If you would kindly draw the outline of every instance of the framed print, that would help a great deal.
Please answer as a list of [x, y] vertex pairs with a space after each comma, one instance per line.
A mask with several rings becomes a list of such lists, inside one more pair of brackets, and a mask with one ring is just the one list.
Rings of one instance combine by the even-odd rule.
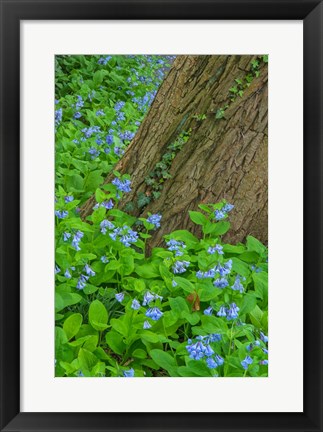
[[1, 430], [208, 430], [322, 430], [321, 213], [322, 67], [322, 5], [321, 1], [195, 2], [122, 2], [1, 1], [1, 150], [1, 276]]

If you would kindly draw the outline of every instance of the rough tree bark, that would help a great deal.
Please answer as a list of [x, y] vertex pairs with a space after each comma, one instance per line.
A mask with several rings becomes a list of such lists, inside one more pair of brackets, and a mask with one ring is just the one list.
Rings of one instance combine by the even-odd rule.
[[[249, 233], [267, 244], [268, 232], [268, 196], [267, 191], [268, 177], [267, 136], [268, 93], [267, 89], [268, 73], [267, 64], [261, 63], [260, 73], [244, 91], [243, 95], [230, 102], [229, 90], [235, 83], [235, 79], [243, 79], [250, 69], [251, 62], [255, 56], [178, 56], [158, 92], [149, 112], [116, 168], [119, 172], [131, 174], [132, 192], [125, 195], [121, 207], [130, 201], [136, 201], [139, 192], [150, 193], [144, 179], [161, 159], [168, 145], [174, 141], [181, 132], [192, 129], [190, 137], [173, 161], [170, 170], [172, 177], [165, 182], [160, 197], [143, 209], [137, 209], [134, 213], [138, 216], [146, 216], [147, 212], [162, 213], [162, 226], [156, 233], [153, 239], [153, 245], [161, 244], [163, 235], [177, 229], [188, 229], [198, 235], [201, 229], [190, 221], [187, 210], [197, 210], [199, 203], [215, 203], [224, 198], [235, 206], [230, 218], [232, 227], [225, 240], [232, 242], [242, 241]], [[92, 211], [95, 202], [91, 197], [80, 210], [83, 218]], [[224, 119], [216, 119], [215, 114], [217, 110], [228, 104]], [[206, 114], [206, 119], [202, 121], [192, 118], [197, 114]], [[110, 175], [105, 182], [111, 182]]]

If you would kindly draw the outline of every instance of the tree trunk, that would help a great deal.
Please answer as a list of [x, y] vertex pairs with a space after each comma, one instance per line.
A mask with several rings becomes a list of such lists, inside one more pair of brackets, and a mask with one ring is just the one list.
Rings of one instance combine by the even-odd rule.
[[[189, 138], [172, 161], [169, 172], [172, 177], [164, 182], [160, 197], [150, 203], [144, 208], [136, 208], [133, 213], [138, 216], [145, 216], [149, 212], [162, 214], [162, 225], [153, 238], [153, 246], [160, 244], [163, 235], [177, 229], [188, 229], [199, 235], [201, 229], [189, 220], [188, 210], [197, 210], [200, 203], [216, 203], [224, 198], [235, 206], [230, 216], [232, 227], [225, 240], [233, 243], [242, 241], [249, 233], [267, 244], [268, 232], [268, 203], [267, 186], [268, 182], [267, 131], [268, 96], [267, 87], [268, 73], [267, 64], [261, 61], [256, 74], [252, 68], [251, 63], [257, 56], [178, 56], [159, 90], [147, 116], [115, 169], [131, 175], [132, 191], [124, 196], [121, 208], [130, 202], [137, 203], [139, 192], [151, 196], [151, 188], [146, 184], [145, 179], [164, 155], [168, 146], [178, 138], [181, 133], [191, 130]], [[236, 85], [235, 79], [240, 79], [243, 83], [250, 71], [254, 73], [254, 78], [249, 86], [244, 86], [243, 94], [232, 98], [232, 87]], [[82, 218], [91, 213], [95, 202], [92, 198], [85, 203], [81, 211]], [[216, 119], [216, 114], [221, 108], [225, 108], [224, 117]], [[203, 114], [207, 117], [202, 120], [193, 117]], [[105, 181], [109, 183], [113, 177], [109, 176]]]

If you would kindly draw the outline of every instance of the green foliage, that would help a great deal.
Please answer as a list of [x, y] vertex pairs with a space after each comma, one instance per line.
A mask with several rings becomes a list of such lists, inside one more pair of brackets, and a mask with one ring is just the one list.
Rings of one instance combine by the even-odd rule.
[[[136, 206], [145, 207], [150, 199], [157, 199], [163, 184], [168, 178], [173, 159], [189, 139], [190, 131], [180, 133], [167, 147], [166, 151], [146, 181], [148, 194], [143, 194], [125, 211], [118, 210], [118, 202], [131, 186], [129, 175], [121, 175], [113, 169], [121, 154], [115, 153], [115, 148], [125, 149], [130, 140], [119, 137], [127, 131], [134, 134], [148, 107], [141, 105], [145, 95], [156, 90], [161, 80], [161, 71], [167, 70], [169, 59], [158, 56], [113, 56], [103, 65], [99, 56], [58, 56], [56, 60], [56, 89], [57, 109], [62, 108], [62, 119], [56, 122], [56, 193], [55, 350], [55, 375], [61, 377], [115, 377], [132, 375], [136, 377], [267, 376], [268, 286], [267, 247], [249, 235], [245, 244], [230, 245], [224, 242], [222, 237], [230, 228], [228, 202], [200, 204], [198, 210], [188, 212], [191, 220], [201, 228], [202, 237], [197, 237], [187, 230], [174, 231], [165, 236], [163, 245], [153, 249], [149, 258], [146, 252], [146, 242], [159, 226], [151, 219], [133, 217], [128, 213]], [[90, 195], [94, 195], [97, 203], [87, 221], [81, 221], [78, 209]], [[116, 182], [102, 185], [104, 177], [113, 170]], [[197, 359], [195, 353], [203, 347], [209, 349], [209, 354]], [[80, 95], [84, 104], [79, 109], [83, 117], [74, 118]], [[245, 370], [243, 361], [249, 355], [253, 362]], [[88, 129], [97, 127], [101, 129], [87, 137]], [[125, 103], [119, 110], [114, 107], [120, 101]], [[213, 368], [209, 358], [217, 361], [217, 367]], [[205, 115], [198, 115], [196, 121], [202, 121]], [[88, 153], [93, 146], [98, 152]], [[95, 115], [101, 109], [105, 115]], [[110, 152], [101, 151], [110, 147]]]

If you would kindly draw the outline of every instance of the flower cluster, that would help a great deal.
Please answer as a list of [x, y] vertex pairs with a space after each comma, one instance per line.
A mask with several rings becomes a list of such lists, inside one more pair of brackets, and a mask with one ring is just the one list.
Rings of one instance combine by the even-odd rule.
[[226, 306], [221, 306], [219, 311], [217, 312], [217, 316], [222, 317], [226, 317], [228, 321], [229, 320], [233, 320], [238, 318], [238, 313], [240, 309], [239, 308], [235, 303], [231, 303], [228, 309]]
[[186, 347], [186, 349], [189, 353], [189, 357], [194, 360], [200, 360], [206, 357], [206, 363], [209, 368], [213, 369], [223, 364], [224, 360], [220, 355], [216, 354], [210, 345], [212, 343], [218, 342], [222, 339], [220, 334], [212, 334], [207, 336], [197, 336], [195, 344], [190, 338]]
[[116, 179], [112, 180], [112, 184], [116, 186], [119, 191], [124, 192], [129, 192], [131, 191], [130, 184], [131, 186], [131, 181], [127, 179], [123, 180], [118, 179], [120, 178], [114, 178]]
[[180, 260], [176, 261], [172, 267], [173, 273], [176, 274], [180, 274], [185, 272], [190, 264], [190, 262], [186, 261], [178, 261]]
[[227, 215], [234, 207], [232, 204], [226, 203], [228, 204], [222, 205], [224, 206], [220, 209], [216, 209], [214, 213], [214, 219], [218, 221], [224, 219]]
[[209, 278], [213, 278], [215, 277], [217, 273], [222, 277], [226, 276], [226, 275], [230, 274], [232, 267], [232, 260], [228, 260], [224, 265], [218, 264], [216, 266], [205, 272], [200, 271], [196, 272], [196, 276], [198, 279]]
[[147, 218], [147, 222], [152, 224], [154, 225], [156, 229], [160, 227], [161, 226], [160, 223], [162, 216], [163, 215], [157, 214], [152, 214]]
[[178, 241], [174, 239], [170, 239], [170, 240], [166, 242], [166, 244], [168, 248], [169, 251], [175, 251], [175, 256], [182, 256], [184, 253], [184, 251], [183, 251], [186, 247], [185, 243], [181, 241]]
[[210, 254], [215, 254], [216, 252], [220, 255], [224, 255], [223, 248], [221, 245], [217, 244], [213, 247], [210, 246], [207, 251]]
[[115, 228], [112, 233], [109, 233], [109, 236], [115, 241], [118, 239], [120, 242], [124, 244], [124, 246], [129, 247], [132, 245], [130, 244], [136, 243], [138, 239], [138, 233], [127, 226], [125, 224], [124, 226], [119, 228]]
[[75, 234], [72, 241], [72, 247], [74, 247], [76, 251], [80, 251], [81, 249], [79, 245], [80, 242], [84, 235], [84, 233], [79, 230], [75, 232]]

